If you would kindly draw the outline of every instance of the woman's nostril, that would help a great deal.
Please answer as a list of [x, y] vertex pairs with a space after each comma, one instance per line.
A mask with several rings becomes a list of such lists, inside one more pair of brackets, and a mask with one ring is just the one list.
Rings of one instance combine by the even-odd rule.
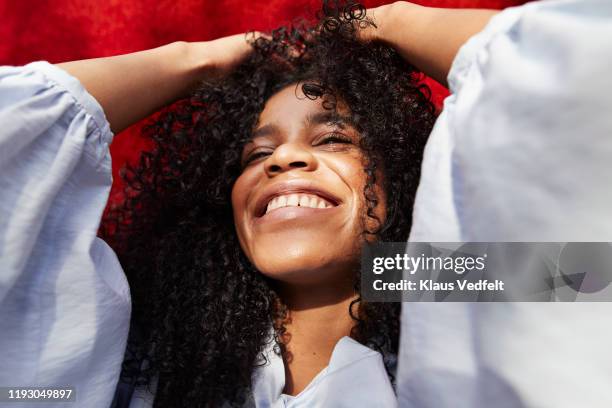
[[290, 163], [290, 167], [296, 168], [307, 167], [307, 165], [306, 163], [302, 161], [297, 161], [299, 162], [294, 162]]
[[285, 166], [286, 170], [296, 168], [301, 168], [308, 167], [307, 163], [303, 161], [294, 161], [282, 166], [276, 164], [272, 164], [268, 167], [268, 171], [271, 172], [278, 172], [282, 171]]

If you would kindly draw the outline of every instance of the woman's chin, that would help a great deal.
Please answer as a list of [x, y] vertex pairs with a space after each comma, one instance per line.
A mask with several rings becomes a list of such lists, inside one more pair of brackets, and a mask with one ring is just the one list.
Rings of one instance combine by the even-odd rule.
[[324, 285], [338, 279], [339, 275], [344, 275], [347, 271], [349, 262], [338, 262], [347, 256], [337, 256], [340, 254], [330, 253], [330, 247], [312, 247], [306, 248], [293, 245], [286, 246], [283, 248], [266, 254], [262, 256], [260, 261], [255, 263], [256, 267], [260, 272], [269, 278], [282, 283], [298, 285]]

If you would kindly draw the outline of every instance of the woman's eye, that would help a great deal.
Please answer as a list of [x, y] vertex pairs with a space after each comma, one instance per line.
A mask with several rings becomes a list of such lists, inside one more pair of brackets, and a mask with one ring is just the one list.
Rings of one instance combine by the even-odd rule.
[[265, 151], [261, 151], [259, 152], [255, 152], [248, 156], [244, 163], [244, 165], [246, 165], [262, 157], [264, 157], [269, 155], [272, 153]]
[[346, 144], [351, 144], [352, 142], [353, 141], [345, 136], [338, 134], [330, 134], [321, 140], [318, 144], [318, 145], [331, 144], [337, 143]]

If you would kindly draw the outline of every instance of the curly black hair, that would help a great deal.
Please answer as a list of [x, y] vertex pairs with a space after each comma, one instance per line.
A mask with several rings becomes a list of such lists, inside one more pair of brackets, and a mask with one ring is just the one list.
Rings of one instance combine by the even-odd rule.
[[[240, 153], [268, 99], [283, 87], [299, 83], [308, 98], [323, 98], [326, 109], [335, 109], [337, 99], [346, 103], [362, 139], [360, 144], [369, 159], [364, 165], [368, 185], [364, 186], [368, 217], [375, 217], [373, 210], [379, 203], [373, 189], [379, 167], [383, 172], [388, 214], [375, 231], [365, 231], [383, 241], [404, 241], [408, 236], [424, 146], [436, 117], [428, 88], [421, 82], [423, 76], [386, 44], [359, 42], [357, 31], [373, 23], [366, 16], [364, 7], [355, 2], [324, 1], [315, 23], [301, 22], [273, 31], [271, 35], [253, 41], [254, 53], [225, 80], [202, 83], [190, 97], [161, 112], [142, 132], [155, 146], [142, 154], [138, 164], [124, 168], [125, 202], [107, 211], [102, 235], [116, 251], [130, 283], [133, 302], [132, 324], [121, 381], [147, 383], [158, 377], [155, 407], [240, 405], [249, 398], [252, 374], [274, 326], [276, 337], [271, 339], [280, 347], [286, 310], [268, 278], [257, 271], [242, 252], [235, 230], [230, 197], [233, 184], [241, 172]], [[357, 300], [347, 311], [356, 321], [351, 337], [387, 356], [398, 352], [400, 303], [369, 303]], [[358, 270], [354, 282], [359, 290]]]

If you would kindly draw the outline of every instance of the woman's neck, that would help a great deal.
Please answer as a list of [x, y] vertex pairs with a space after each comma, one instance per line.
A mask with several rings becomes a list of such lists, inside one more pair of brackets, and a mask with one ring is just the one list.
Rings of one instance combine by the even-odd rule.
[[283, 392], [290, 395], [296, 395], [304, 389], [320, 371], [328, 365], [334, 347], [341, 338], [349, 335], [355, 322], [350, 316], [349, 311], [350, 304], [357, 297], [352, 289], [343, 284], [344, 288], [327, 286], [323, 288], [282, 288], [281, 297], [288, 309], [288, 315], [285, 324], [286, 334], [284, 338], [285, 350], [283, 357], [285, 365], [285, 387]]

